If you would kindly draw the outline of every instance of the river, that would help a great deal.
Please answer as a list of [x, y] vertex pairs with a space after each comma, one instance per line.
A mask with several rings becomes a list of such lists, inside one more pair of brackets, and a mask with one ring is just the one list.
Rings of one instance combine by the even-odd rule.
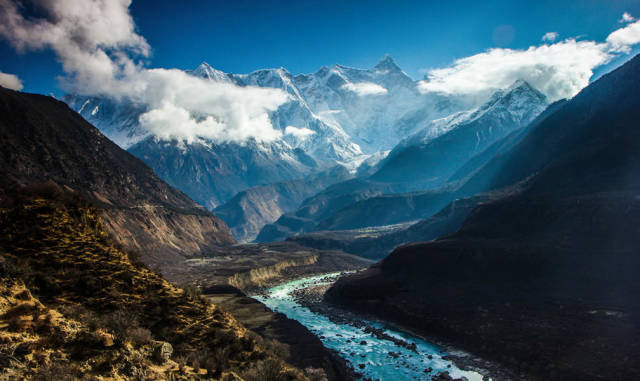
[[[452, 362], [442, 358], [446, 354], [437, 346], [412, 335], [398, 331], [378, 322], [361, 319], [364, 325], [381, 329], [388, 335], [405, 341], [410, 344], [415, 343], [415, 351], [396, 344], [390, 340], [378, 338], [353, 325], [335, 323], [325, 316], [311, 311], [297, 302], [292, 294], [296, 290], [331, 283], [336, 279], [327, 280], [328, 277], [336, 277], [339, 273], [312, 276], [292, 281], [269, 289], [264, 294], [253, 297], [272, 309], [298, 321], [319, 337], [325, 346], [336, 351], [344, 358], [350, 362], [354, 369], [365, 377], [375, 380], [423, 380], [442, 372], [448, 372], [452, 378], [466, 377], [469, 381], [481, 381], [482, 377], [479, 373], [461, 370]], [[431, 371], [425, 373], [430, 367]]]

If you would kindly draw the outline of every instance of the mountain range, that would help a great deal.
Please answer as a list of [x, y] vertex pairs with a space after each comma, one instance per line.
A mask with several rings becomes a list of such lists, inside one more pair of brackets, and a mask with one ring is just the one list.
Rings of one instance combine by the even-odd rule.
[[520, 132], [545, 110], [548, 104], [546, 97], [524, 81], [516, 81], [511, 87], [495, 92], [486, 103], [472, 110], [457, 113], [442, 120], [431, 121], [430, 127], [418, 131], [402, 141], [370, 171], [370, 176], [336, 184], [304, 202], [297, 211], [284, 215], [273, 224], [266, 225], [258, 236], [259, 241], [279, 240], [298, 233], [316, 230], [340, 230], [399, 223], [429, 217], [458, 196], [456, 192], [458, 171], [467, 171], [478, 157], [512, 134], [516, 135]]
[[[251, 139], [241, 143], [216, 141], [202, 138], [190, 143], [174, 140], [163, 140], [147, 131], [140, 125], [139, 118], [148, 109], [132, 101], [67, 94], [63, 99], [88, 121], [96, 126], [108, 137], [146, 163], [164, 180], [210, 210], [220, 207], [242, 191], [268, 184], [307, 179], [335, 165], [343, 165], [354, 175], [362, 162], [371, 167], [405, 137], [417, 131], [434, 128], [431, 121], [468, 108], [470, 102], [460, 97], [420, 93], [415, 81], [402, 71], [390, 56], [386, 56], [371, 69], [359, 69], [338, 65], [326, 66], [314, 73], [293, 75], [283, 68], [258, 70], [248, 74], [223, 73], [205, 63], [186, 73], [211, 81], [232, 83], [237, 86], [254, 86], [280, 89], [289, 96], [289, 100], [270, 115], [272, 127], [282, 132], [282, 137], [270, 142]], [[274, 216], [261, 216], [266, 223], [275, 221]], [[254, 238], [256, 234], [238, 236], [243, 240]], [[302, 134], [289, 133], [293, 129], [306, 132]], [[271, 196], [264, 193], [263, 202]]]

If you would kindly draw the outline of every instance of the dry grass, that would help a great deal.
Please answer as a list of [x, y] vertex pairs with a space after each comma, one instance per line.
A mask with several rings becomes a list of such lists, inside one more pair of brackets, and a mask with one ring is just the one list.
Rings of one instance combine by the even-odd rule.
[[[180, 290], [166, 281], [157, 273], [149, 270], [128, 254], [114, 246], [102, 227], [97, 211], [79, 200], [29, 196], [13, 200], [0, 208], [0, 370], [0, 378], [66, 379], [101, 377], [120, 379], [153, 379], [234, 378], [238, 374], [276, 380], [304, 379], [302, 373], [289, 367], [279, 359], [287, 351], [276, 344], [263, 345], [230, 315], [202, 299], [197, 290]], [[154, 339], [170, 343], [174, 347], [173, 359], [164, 364], [155, 363], [152, 356]]]

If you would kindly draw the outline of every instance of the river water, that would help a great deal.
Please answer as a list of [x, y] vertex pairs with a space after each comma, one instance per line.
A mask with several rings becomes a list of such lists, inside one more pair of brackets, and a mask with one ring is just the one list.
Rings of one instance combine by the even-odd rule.
[[[396, 330], [377, 322], [361, 319], [368, 326], [384, 329], [385, 333], [410, 343], [416, 343], [416, 352], [395, 344], [391, 340], [380, 339], [363, 332], [363, 328], [359, 328], [351, 325], [334, 323], [325, 316], [315, 313], [297, 303], [292, 294], [295, 290], [331, 283], [336, 279], [327, 280], [327, 278], [336, 276], [340, 273], [313, 276], [296, 280], [268, 289], [265, 294], [254, 297], [272, 309], [300, 322], [320, 338], [325, 346], [336, 351], [344, 358], [349, 361], [354, 369], [365, 377], [375, 380], [425, 380], [441, 372], [447, 372], [454, 378], [465, 377], [471, 381], [479, 381], [483, 379], [479, 373], [458, 369], [452, 362], [441, 358], [447, 355], [436, 346], [417, 337]], [[392, 357], [388, 352], [393, 352], [398, 358]], [[432, 372], [425, 372], [427, 368], [432, 368]]]

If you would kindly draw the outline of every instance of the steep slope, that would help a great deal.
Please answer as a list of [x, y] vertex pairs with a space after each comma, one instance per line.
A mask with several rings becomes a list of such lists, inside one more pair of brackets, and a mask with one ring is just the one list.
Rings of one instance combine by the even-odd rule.
[[165, 264], [182, 259], [184, 255], [191, 255], [216, 246], [235, 242], [226, 225], [212, 213], [206, 211], [182, 193], [171, 187], [157, 177], [150, 168], [109, 140], [65, 104], [50, 97], [16, 92], [1, 88], [0, 93], [0, 135], [2, 142], [0, 160], [0, 196], [9, 188], [38, 182], [53, 181], [61, 187], [81, 192], [103, 208], [102, 216], [106, 228], [123, 247], [144, 253], [146, 263]]
[[248, 380], [257, 379], [266, 371], [275, 372], [285, 379], [306, 379], [301, 372], [285, 364], [279, 356], [275, 345], [266, 343], [239, 324], [232, 316], [206, 301], [197, 294], [174, 287], [156, 273], [130, 260], [131, 256], [117, 249], [102, 226], [98, 211], [86, 203], [80, 196], [51, 186], [24, 187], [18, 195], [6, 193], [0, 208], [0, 377], [8, 379], [70, 379], [93, 378], [116, 379], [211, 379], [240, 380], [239, 375]]
[[305, 199], [315, 194], [318, 189], [322, 189], [334, 183], [345, 180], [351, 177], [350, 173], [343, 166], [336, 166], [312, 176], [308, 179], [293, 180], [285, 182], [273, 183], [250, 188], [237, 194], [227, 203], [215, 209], [216, 215], [226, 222], [236, 239], [243, 241], [253, 241], [265, 224], [274, 222], [283, 214], [294, 211]]
[[[442, 184], [461, 166], [470, 158], [517, 129], [527, 125], [547, 107], [546, 97], [524, 81], [518, 81], [508, 88], [494, 93], [489, 101], [476, 110], [468, 112], [463, 115], [455, 114], [442, 127], [434, 122], [434, 126], [402, 142], [392, 151], [376, 173], [372, 176], [372, 180], [391, 182], [413, 182], [417, 180], [430, 180], [434, 187]], [[440, 135], [432, 139], [432, 131], [441, 131]]]
[[637, 273], [640, 268], [639, 247], [640, 205], [638, 193], [640, 186], [640, 131], [637, 126], [640, 116], [640, 55], [596, 81], [534, 126], [520, 143], [489, 161], [476, 175], [484, 187], [498, 187], [518, 182], [520, 187], [501, 198], [477, 206], [457, 233], [432, 242], [400, 247], [384, 260], [365, 272], [339, 282], [328, 294], [330, 300], [390, 319], [426, 334], [440, 337], [541, 379], [631, 379], [639, 377], [640, 304], [636, 296], [640, 288]]

